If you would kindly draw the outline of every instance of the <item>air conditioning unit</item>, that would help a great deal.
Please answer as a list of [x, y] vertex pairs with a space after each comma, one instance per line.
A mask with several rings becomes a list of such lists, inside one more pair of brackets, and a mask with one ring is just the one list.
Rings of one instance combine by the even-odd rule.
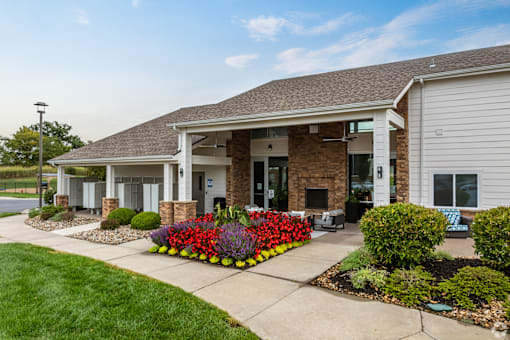
[[116, 183], [116, 191], [117, 195], [115, 196], [119, 198], [119, 207], [124, 208], [129, 208], [135, 210], [141, 210], [143, 207], [143, 192], [142, 185], [137, 183]]
[[106, 196], [106, 182], [83, 182], [83, 207], [89, 209], [97, 209], [102, 207], [102, 198]]
[[163, 200], [163, 184], [143, 184], [143, 211], [151, 211], [159, 213], [159, 201]]

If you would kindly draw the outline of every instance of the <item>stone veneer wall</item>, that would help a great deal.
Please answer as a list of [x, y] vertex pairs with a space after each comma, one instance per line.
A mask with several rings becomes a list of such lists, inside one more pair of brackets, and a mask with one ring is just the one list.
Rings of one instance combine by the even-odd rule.
[[[289, 177], [288, 189], [289, 210], [305, 210], [305, 187], [328, 188], [328, 210], [341, 208], [345, 210], [345, 201], [348, 189], [348, 160], [347, 143], [339, 142], [322, 142], [322, 137], [342, 137], [344, 129], [343, 123], [320, 124], [318, 134], [309, 134], [309, 126], [295, 126], [289, 127], [288, 152], [289, 161], [288, 165]], [[319, 212], [324, 210], [308, 210], [307, 213]]]
[[65, 208], [68, 208], [69, 204], [69, 196], [67, 195], [56, 195], [55, 198], [55, 205], [58, 206], [60, 205], [61, 206]]
[[159, 213], [161, 217], [161, 225], [170, 225], [174, 224], [174, 201], [160, 201], [159, 204]]
[[177, 223], [190, 219], [195, 219], [196, 217], [196, 207], [197, 201], [195, 200], [193, 201], [173, 201], [174, 212], [173, 215], [174, 218], [173, 223]]
[[232, 166], [227, 166], [226, 187], [226, 200], [227, 205], [232, 205], [236, 204], [242, 207], [251, 203], [250, 195], [251, 173], [251, 146], [250, 141], [251, 139], [249, 130], [238, 130], [236, 131], [232, 131], [232, 140], [227, 143], [227, 157], [232, 157]]
[[404, 118], [405, 122], [405, 129], [400, 129], [396, 131], [396, 194], [397, 202], [402, 202], [406, 203], [409, 202], [409, 137], [408, 114], [408, 95], [406, 94], [398, 104], [396, 112]]
[[119, 199], [117, 198], [107, 198], [103, 197], [102, 200], [102, 216], [103, 218], [107, 218], [111, 211], [116, 210], [119, 206]]

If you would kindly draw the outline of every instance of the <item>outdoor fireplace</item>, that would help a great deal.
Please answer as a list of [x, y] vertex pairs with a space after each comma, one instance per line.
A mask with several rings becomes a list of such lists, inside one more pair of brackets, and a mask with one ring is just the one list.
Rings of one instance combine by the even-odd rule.
[[305, 188], [305, 209], [323, 209], [328, 210], [328, 189], [322, 188]]

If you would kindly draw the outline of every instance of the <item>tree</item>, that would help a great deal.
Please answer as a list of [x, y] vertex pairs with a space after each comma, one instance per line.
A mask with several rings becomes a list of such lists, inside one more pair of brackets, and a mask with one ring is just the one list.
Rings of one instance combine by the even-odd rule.
[[[70, 130], [73, 128], [69, 124], [65, 123], [61, 124], [56, 121], [52, 122], [45, 121], [43, 124], [43, 136], [56, 138], [63, 143], [62, 144], [71, 149], [75, 149], [84, 146], [85, 144], [80, 138], [79, 136], [70, 134]], [[32, 131], [39, 132], [39, 124], [34, 124], [29, 127]]]
[[[0, 163], [7, 165], [15, 165], [30, 166], [38, 164], [39, 144], [39, 129], [35, 130], [35, 126], [28, 127], [23, 125], [11, 138], [1, 138], [0, 149]], [[46, 122], [43, 126], [43, 162], [45, 163], [49, 160], [84, 144], [78, 136], [69, 135], [71, 128], [68, 124], [60, 124], [57, 122]]]

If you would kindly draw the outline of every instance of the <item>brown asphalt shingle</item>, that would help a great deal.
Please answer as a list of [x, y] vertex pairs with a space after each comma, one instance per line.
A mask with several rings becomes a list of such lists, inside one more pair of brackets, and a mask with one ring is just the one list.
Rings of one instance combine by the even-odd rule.
[[[58, 157], [53, 160], [73, 160], [80, 159], [159, 155], [174, 155], [177, 151], [177, 133], [166, 125], [171, 123], [240, 116], [244, 115], [357, 103], [395, 99], [414, 76], [475, 67], [510, 63], [510, 45], [494, 47], [447, 54], [365, 67], [337, 71], [272, 81], [216, 104], [184, 108], [139, 125]], [[429, 68], [433, 57], [437, 67]]]

